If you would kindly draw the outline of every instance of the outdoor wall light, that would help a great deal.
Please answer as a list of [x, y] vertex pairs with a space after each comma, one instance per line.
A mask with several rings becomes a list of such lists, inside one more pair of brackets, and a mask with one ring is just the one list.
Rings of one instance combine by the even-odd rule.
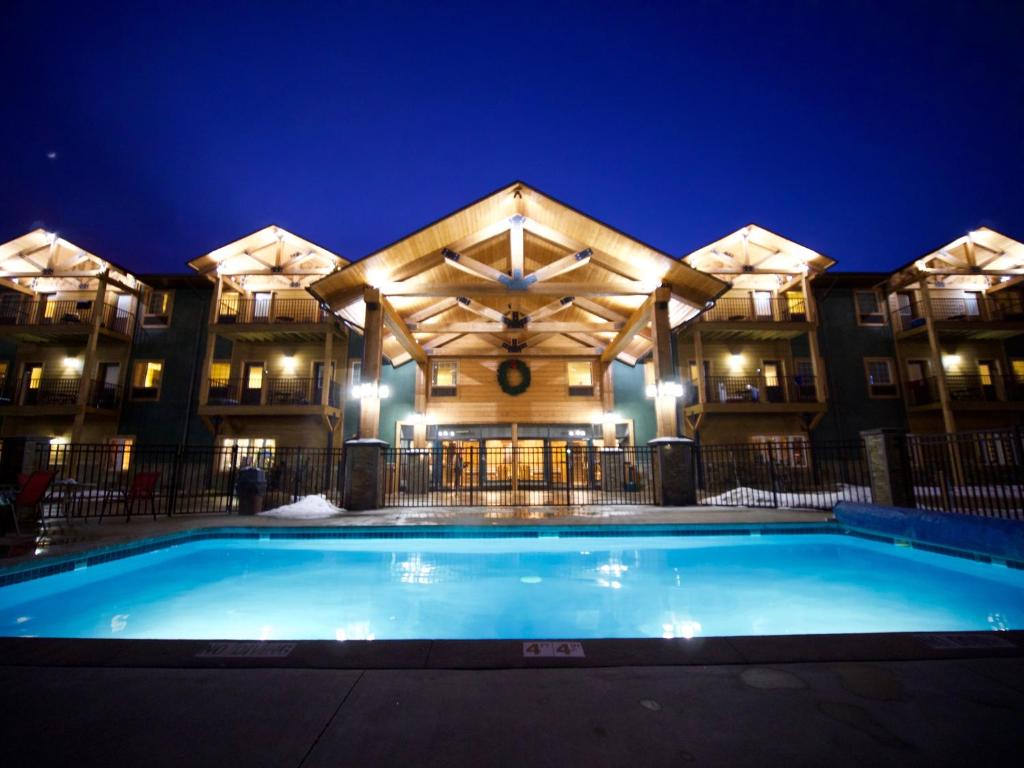
[[65, 369], [72, 369], [77, 371], [81, 371], [84, 365], [84, 361], [77, 357], [66, 356], [63, 361], [63, 365]]
[[294, 374], [297, 368], [298, 361], [293, 352], [284, 355], [281, 362], [282, 370], [287, 374]]
[[365, 382], [353, 387], [353, 396], [357, 399], [375, 398], [382, 399], [387, 399], [390, 395], [390, 389], [388, 385], [378, 385], [373, 382]]
[[948, 369], [958, 367], [961, 361], [961, 358], [959, 354], [947, 354], [942, 356], [943, 367]]
[[729, 355], [728, 361], [730, 369], [734, 372], [742, 368], [743, 362], [743, 355], [739, 353], [733, 353]]
[[683, 386], [681, 383], [672, 381], [662, 381], [655, 384], [648, 384], [645, 388], [645, 393], [648, 398], [665, 397], [679, 398], [683, 396]]

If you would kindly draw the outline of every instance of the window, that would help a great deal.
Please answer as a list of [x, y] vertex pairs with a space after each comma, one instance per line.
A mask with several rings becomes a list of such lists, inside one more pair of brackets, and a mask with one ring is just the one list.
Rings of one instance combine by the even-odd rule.
[[855, 300], [858, 325], [877, 326], [885, 324], [885, 316], [882, 307], [881, 301], [878, 293], [872, 290], [865, 290], [861, 291], [855, 291]]
[[899, 397], [893, 374], [894, 368], [892, 358], [865, 358], [864, 365], [869, 397], [874, 399], [881, 398], [892, 398]]
[[136, 361], [134, 366], [132, 382], [132, 398], [136, 400], [159, 400], [163, 366], [163, 361]]
[[273, 466], [276, 447], [276, 440], [272, 438], [225, 438], [222, 443], [222, 449], [219, 468], [224, 471], [234, 468], [257, 466], [267, 470]]
[[54, 437], [49, 441], [48, 461], [51, 468], [64, 465], [67, 454], [69, 450], [68, 439], [65, 437]]
[[807, 467], [807, 442], [805, 437], [801, 435], [761, 435], [751, 437], [750, 442], [757, 447], [758, 458], [766, 464], [771, 460], [776, 466], [797, 467]]
[[171, 310], [173, 303], [173, 291], [154, 291], [148, 297], [143, 318], [143, 327], [167, 327], [170, 323]]
[[1014, 380], [1018, 382], [1024, 382], [1024, 359], [1015, 359], [1011, 361], [1011, 368]]
[[230, 378], [231, 372], [231, 365], [230, 361], [212, 361], [210, 371], [210, 380], [223, 383], [227, 382]]
[[134, 442], [134, 438], [130, 437], [115, 437], [108, 442], [111, 450], [110, 457], [110, 467], [116, 471], [128, 471], [130, 468]]
[[567, 369], [568, 391], [570, 396], [585, 396], [589, 397], [594, 395], [594, 389], [592, 373], [592, 365], [590, 361], [571, 361], [567, 363]]
[[5, 386], [8, 372], [9, 368], [9, 363], [5, 361], [0, 361], [0, 390]]
[[352, 389], [356, 388], [361, 382], [361, 361], [355, 361], [350, 364], [349, 384]]
[[807, 314], [806, 305], [803, 294], [798, 292], [787, 292], [785, 295], [787, 308], [790, 320], [798, 322], [804, 322], [807, 318]]
[[432, 365], [431, 384], [431, 396], [455, 396], [457, 392], [457, 370], [458, 366], [456, 361], [434, 361]]
[[768, 291], [754, 291], [752, 294], [754, 304], [755, 316], [758, 319], [772, 319], [772, 294]]
[[236, 322], [239, 309], [239, 293], [224, 293], [221, 297], [218, 315], [218, 321], [226, 323]]

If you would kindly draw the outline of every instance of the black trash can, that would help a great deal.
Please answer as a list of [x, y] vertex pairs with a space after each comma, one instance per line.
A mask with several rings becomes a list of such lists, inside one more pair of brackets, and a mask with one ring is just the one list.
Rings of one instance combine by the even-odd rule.
[[238, 515], [254, 515], [260, 513], [263, 507], [263, 499], [267, 489], [266, 473], [260, 467], [246, 467], [239, 471], [236, 483], [236, 492], [238, 499]]

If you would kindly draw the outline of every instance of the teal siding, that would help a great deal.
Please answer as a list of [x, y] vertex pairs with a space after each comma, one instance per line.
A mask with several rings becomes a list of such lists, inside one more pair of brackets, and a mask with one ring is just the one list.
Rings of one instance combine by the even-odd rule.
[[907, 428], [903, 399], [869, 399], [863, 361], [865, 357], [887, 357], [893, 359], [895, 368], [895, 350], [890, 326], [862, 326], [857, 324], [854, 297], [854, 290], [868, 289], [885, 277], [880, 275], [867, 278], [860, 286], [848, 278], [840, 284], [826, 277], [819, 280], [816, 289], [816, 298], [821, 318], [819, 345], [826, 369], [829, 399], [828, 411], [813, 433], [815, 440], [831, 440], [856, 438], [862, 430], [877, 428]]
[[408, 362], [397, 369], [386, 363], [382, 369], [381, 382], [390, 388], [389, 397], [381, 401], [380, 426], [380, 438], [395, 446], [395, 429], [397, 421], [407, 421], [414, 410], [416, 363]]
[[134, 360], [164, 360], [160, 399], [156, 402], [136, 402], [126, 398], [119, 425], [119, 434], [134, 435], [139, 445], [169, 445], [183, 443], [194, 445], [212, 445], [213, 437], [197, 415], [199, 385], [205, 349], [207, 320], [212, 292], [211, 287], [176, 287], [170, 327], [162, 329], [138, 327], [131, 358], [125, 377], [127, 396]]
[[636, 445], [644, 445], [656, 436], [656, 422], [653, 401], [645, 397], [643, 368], [639, 365], [631, 366], [615, 361], [612, 368], [614, 388], [614, 410], [622, 419], [632, 419], [634, 424], [634, 440]]

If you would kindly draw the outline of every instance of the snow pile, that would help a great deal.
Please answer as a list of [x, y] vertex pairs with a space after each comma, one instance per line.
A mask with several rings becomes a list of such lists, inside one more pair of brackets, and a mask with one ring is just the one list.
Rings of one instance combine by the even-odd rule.
[[[787, 492], [780, 491], [777, 495], [779, 508], [831, 508], [840, 501], [871, 503], [870, 487], [840, 484], [837, 491]], [[700, 504], [720, 506], [774, 505], [775, 497], [771, 491], [741, 486], [716, 496], [703, 499]]]
[[293, 503], [260, 513], [261, 516], [297, 520], [308, 520], [329, 518], [343, 513], [345, 510], [335, 506], [322, 495], [308, 495]]

